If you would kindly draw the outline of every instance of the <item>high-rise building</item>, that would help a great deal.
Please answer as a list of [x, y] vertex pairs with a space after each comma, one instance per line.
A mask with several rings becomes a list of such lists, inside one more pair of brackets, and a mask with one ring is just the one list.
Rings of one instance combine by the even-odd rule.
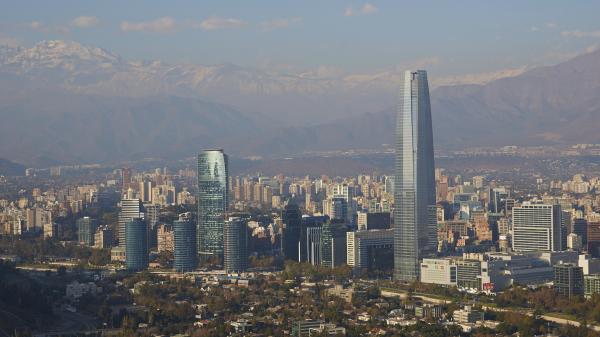
[[320, 264], [325, 267], [334, 268], [346, 263], [346, 233], [348, 229], [345, 223], [336, 223], [328, 220], [322, 227], [320, 248], [321, 252], [321, 259]]
[[581, 239], [583, 245], [587, 245], [587, 224], [588, 226], [587, 220], [581, 218], [577, 218], [572, 221], [572, 227], [571, 232], [577, 234]]
[[394, 235], [394, 275], [395, 279], [407, 281], [419, 280], [420, 258], [433, 252], [437, 247], [436, 232], [436, 197], [434, 167], [432, 123], [427, 75], [424, 70], [414, 72], [408, 71], [404, 73], [400, 91], [396, 125], [396, 151], [395, 168], [396, 172], [394, 188], [395, 194]]
[[590, 221], [587, 225], [587, 252], [596, 258], [600, 258], [600, 222], [594, 221]]
[[299, 250], [302, 219], [302, 215], [299, 208], [296, 204], [287, 204], [283, 210], [281, 216], [284, 228], [283, 231], [283, 254], [286, 259], [298, 262], [299, 260]]
[[228, 156], [221, 150], [206, 150], [198, 156], [198, 212], [197, 235], [197, 248], [201, 259], [206, 259], [214, 257], [223, 260], [223, 229], [228, 207], [228, 178], [229, 174], [228, 167]]
[[148, 241], [149, 247], [157, 247], [157, 234], [160, 211], [160, 205], [156, 204], [148, 203], [144, 203], [143, 206], [144, 215], [146, 222], [148, 226]]
[[174, 269], [179, 272], [188, 272], [194, 270], [196, 267], [197, 248], [196, 247], [196, 228], [193, 221], [181, 219], [173, 222], [174, 250]]
[[86, 216], [77, 220], [78, 238], [79, 244], [91, 247], [94, 246], [94, 237], [98, 224], [97, 220]]
[[246, 219], [236, 217], [232, 217], [227, 220], [224, 225], [224, 267], [226, 272], [231, 273], [237, 273], [245, 271], [248, 265], [248, 231]]
[[495, 188], [490, 188], [488, 191], [488, 211], [492, 213], [500, 213], [505, 210], [506, 202], [509, 196], [509, 194], [504, 187], [497, 187]]
[[94, 244], [95, 248], [99, 248], [103, 249], [112, 247], [113, 236], [112, 235], [112, 231], [109, 226], [105, 226], [97, 229], [96, 233], [94, 235]]
[[386, 212], [357, 212], [357, 222], [358, 230], [384, 229], [389, 229], [391, 220], [390, 213]]
[[582, 267], [570, 264], [558, 264], [554, 266], [554, 286], [557, 293], [563, 296], [571, 297], [584, 294], [584, 276]]
[[324, 214], [328, 215], [330, 219], [334, 220], [338, 220], [345, 221], [349, 218], [348, 211], [348, 203], [345, 198], [339, 197], [332, 197], [334, 198], [327, 199], [323, 201], [324, 208]]
[[131, 178], [132, 172], [130, 168], [122, 168], [121, 171], [121, 182], [122, 190], [125, 191], [128, 189], [131, 182]]
[[152, 190], [155, 186], [154, 182], [152, 181], [144, 180], [139, 183], [139, 191], [140, 197], [143, 202], [152, 202]]
[[320, 245], [322, 226], [330, 219], [326, 216], [303, 216], [301, 223], [299, 249], [299, 262], [309, 262], [316, 265], [320, 259]]
[[[164, 252], [174, 252], [174, 239], [173, 226], [166, 224], [162, 224], [157, 227], [156, 236], [156, 247], [159, 253]], [[151, 245], [149, 242], [149, 248]]]
[[120, 211], [118, 221], [119, 224], [118, 233], [119, 246], [125, 248], [126, 244], [126, 226], [132, 219], [137, 218], [144, 218], [144, 214], [143, 212], [142, 205], [139, 199], [135, 198], [127, 199], [125, 198], [120, 201]]
[[376, 270], [389, 270], [392, 266], [392, 262], [394, 238], [392, 234], [392, 229], [384, 230], [373, 230], [350, 232], [346, 232], [347, 265], [353, 267], [356, 272]]
[[514, 251], [526, 252], [529, 251], [560, 251], [564, 249], [562, 246], [561, 213], [559, 205], [540, 204], [524, 203], [522, 206], [513, 208], [513, 219], [512, 224], [513, 228], [512, 247]]
[[126, 266], [128, 270], [137, 271], [147, 269], [149, 260], [148, 255], [147, 229], [147, 225], [143, 218], [133, 218], [126, 226], [126, 243], [125, 250]]

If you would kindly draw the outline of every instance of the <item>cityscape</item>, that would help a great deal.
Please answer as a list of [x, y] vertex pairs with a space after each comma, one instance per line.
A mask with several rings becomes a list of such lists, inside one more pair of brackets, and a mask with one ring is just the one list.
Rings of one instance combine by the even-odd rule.
[[[31, 19], [20, 4], [3, 4], [9, 13], [0, 15], [0, 302], [0, 336], [295, 336], [460, 336], [600, 336], [600, 84], [600, 50], [581, 41], [598, 38], [597, 4], [585, 1], [575, 6], [550, 0], [546, 5], [508, 1], [523, 8], [522, 18], [501, 4], [406, 6], [418, 16], [429, 12], [442, 21], [430, 25], [438, 28], [447, 23], [446, 11], [487, 31], [491, 26], [469, 14], [485, 15], [493, 24], [496, 45], [470, 46], [481, 38], [473, 27], [463, 39], [438, 40], [440, 56], [411, 63], [404, 59], [393, 70], [381, 71], [396, 54], [429, 55], [428, 42], [413, 40], [432, 38], [429, 30], [399, 33], [400, 48], [371, 43], [356, 32], [356, 45], [340, 44], [341, 32], [303, 33], [335, 9], [330, 25], [345, 32], [354, 32], [348, 21], [368, 21], [363, 28], [387, 41], [390, 37], [377, 21], [410, 31], [422, 19], [401, 18], [399, 5], [384, 1], [323, 4], [324, 15], [305, 12], [309, 4], [283, 6], [269, 1], [255, 6], [175, 2], [172, 8], [146, 3], [139, 15], [163, 15], [153, 21], [133, 21], [134, 2], [123, 3], [123, 16], [109, 5], [91, 2], [86, 14], [65, 21], [66, 15], [85, 10], [78, 3], [66, 12], [34, 2], [49, 13]], [[525, 30], [533, 39], [512, 31], [508, 42], [495, 24], [508, 18], [517, 26], [539, 16], [539, 22]], [[295, 67], [311, 67], [315, 58], [328, 63], [332, 54], [340, 68], [297, 71]], [[184, 19], [186, 13], [228, 11], [233, 16]], [[195, 34], [211, 52], [191, 46], [170, 49]], [[263, 19], [285, 10], [296, 10], [301, 16]], [[454, 23], [448, 34], [465, 33], [462, 24]], [[319, 41], [310, 53], [304, 45], [309, 38]], [[481, 47], [482, 59], [465, 56]], [[109, 46], [125, 55], [94, 46], [95, 42]], [[262, 65], [263, 52], [274, 58]], [[203, 67], [198, 60], [221, 64]], [[492, 58], [496, 52], [515, 57]], [[553, 38], [567, 39], [555, 47]]]

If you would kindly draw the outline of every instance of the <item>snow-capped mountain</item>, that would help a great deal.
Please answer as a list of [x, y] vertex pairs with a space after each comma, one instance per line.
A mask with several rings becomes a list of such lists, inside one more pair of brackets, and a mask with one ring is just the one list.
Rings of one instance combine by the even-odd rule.
[[[230, 64], [209, 66], [197, 65], [173, 65], [157, 61], [131, 61], [103, 49], [65, 41], [44, 41], [32, 47], [0, 47], [0, 156], [32, 165], [46, 165], [53, 162], [86, 162], [109, 161], [152, 155], [175, 157], [192, 154], [205, 147], [219, 146], [236, 155], [283, 155], [313, 150], [333, 150], [357, 148], [377, 148], [393, 142], [395, 93], [401, 76], [397, 70], [370, 74], [343, 74], [327, 69], [297, 73], [246, 67]], [[519, 69], [470, 77], [477, 84], [442, 86], [431, 91], [434, 132], [437, 144], [447, 147], [541, 144], [554, 143], [571, 144], [577, 142], [600, 143], [597, 128], [600, 116], [600, 51], [583, 55], [557, 65], [532, 69]], [[444, 79], [445, 83], [459, 83], [461, 79]]]
[[[397, 76], [387, 73], [363, 76], [322, 74], [318, 72], [293, 74], [227, 64], [210, 66], [196, 65], [172, 65], [157, 61], [130, 61], [101, 48], [85, 46], [72, 41], [43, 41], [30, 48], [1, 47], [0, 52], [0, 73], [15, 75], [35, 82], [61, 88], [73, 93], [125, 97], [140, 97], [160, 95], [174, 95], [188, 97], [199, 97], [275, 117], [290, 123], [317, 123], [369, 111], [377, 111], [392, 103]], [[317, 111], [328, 109], [327, 117]]]

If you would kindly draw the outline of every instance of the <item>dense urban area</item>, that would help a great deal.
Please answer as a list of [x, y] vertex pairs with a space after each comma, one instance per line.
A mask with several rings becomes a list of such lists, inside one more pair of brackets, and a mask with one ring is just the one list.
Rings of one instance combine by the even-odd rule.
[[[419, 260], [419, 278], [408, 282], [394, 277], [394, 176], [374, 173], [347, 177], [266, 175], [256, 174], [231, 176], [228, 157], [222, 150], [207, 150], [198, 155], [197, 167], [144, 169], [140, 168], [55, 167], [48, 169], [27, 169], [24, 176], [5, 176], [1, 178], [0, 223], [0, 309], [0, 335], [5, 336], [134, 336], [282, 336], [476, 336], [515, 335], [600, 336], [600, 205], [598, 176], [576, 174], [564, 180], [530, 171], [510, 172], [469, 171], [465, 176], [435, 169], [436, 241], [431, 254]], [[216, 160], [212, 178], [208, 180], [203, 166], [210, 160]], [[226, 217], [219, 236], [214, 217]]]

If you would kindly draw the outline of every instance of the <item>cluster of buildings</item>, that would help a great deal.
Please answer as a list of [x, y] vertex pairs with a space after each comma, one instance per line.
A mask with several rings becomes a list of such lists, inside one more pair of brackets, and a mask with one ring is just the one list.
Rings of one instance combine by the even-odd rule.
[[30, 195], [23, 194], [16, 200], [0, 200], [0, 234], [9, 235], [43, 235], [46, 237], [55, 237], [59, 235], [61, 228], [53, 219], [60, 217], [64, 217], [70, 214], [76, 214], [89, 205], [97, 200], [98, 196], [98, 185], [82, 185], [80, 186], [67, 186], [63, 188], [51, 188], [44, 192], [39, 188], [33, 188]]

